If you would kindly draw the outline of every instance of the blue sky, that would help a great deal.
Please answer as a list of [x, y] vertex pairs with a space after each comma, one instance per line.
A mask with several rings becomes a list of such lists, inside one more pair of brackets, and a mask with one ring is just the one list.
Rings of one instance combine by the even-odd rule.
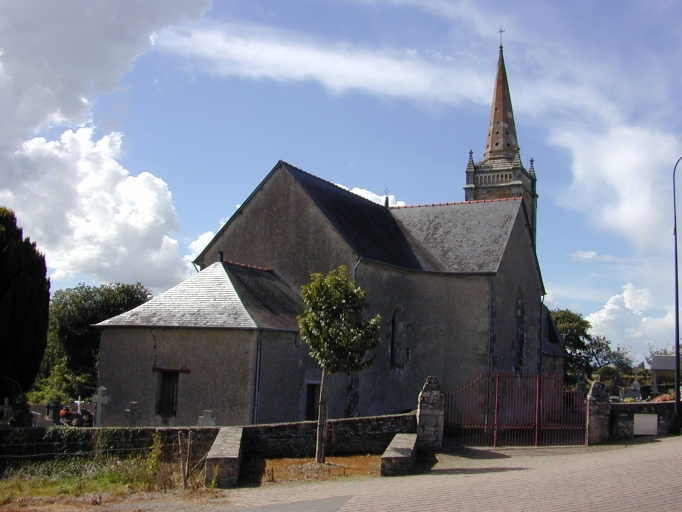
[[523, 163], [534, 157], [538, 181], [538, 252], [550, 307], [567, 307], [585, 314], [599, 333], [643, 356], [650, 344], [658, 348], [673, 344], [672, 166], [682, 153], [680, 8], [674, 1], [619, 1], [293, 0], [185, 0], [69, 0], [0, 2], [0, 203], [15, 209], [20, 224], [46, 254], [54, 289], [85, 283], [140, 281], [160, 293], [193, 272], [188, 263], [281, 158], [320, 177], [378, 199], [388, 188], [392, 202], [415, 204], [461, 201], [468, 150], [482, 158], [496, 67], [500, 26]]

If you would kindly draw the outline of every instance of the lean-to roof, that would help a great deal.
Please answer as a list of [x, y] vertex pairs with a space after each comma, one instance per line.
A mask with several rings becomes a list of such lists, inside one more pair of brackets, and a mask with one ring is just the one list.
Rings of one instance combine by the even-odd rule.
[[296, 316], [302, 313], [305, 304], [292, 288], [272, 271], [228, 262], [217, 262], [158, 296], [130, 311], [100, 323], [97, 327], [128, 326], [263, 329], [298, 331]]

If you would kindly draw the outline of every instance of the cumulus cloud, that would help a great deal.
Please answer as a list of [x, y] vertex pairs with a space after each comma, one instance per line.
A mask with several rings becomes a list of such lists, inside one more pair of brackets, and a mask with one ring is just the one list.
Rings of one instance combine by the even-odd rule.
[[661, 348], [669, 344], [674, 325], [674, 307], [666, 306], [663, 312], [649, 311], [653, 304], [653, 295], [651, 290], [647, 288], [638, 288], [631, 283], [623, 285], [623, 292], [612, 297], [608, 300], [602, 309], [585, 317], [592, 325], [592, 333], [608, 337], [614, 344], [632, 346], [636, 352], [645, 351], [648, 345]]
[[[201, 234], [193, 241], [189, 245], [190, 253], [183, 258], [187, 265], [192, 268], [192, 263], [203, 249], [208, 245], [210, 241], [214, 238], [215, 234], [213, 231], [208, 231]], [[221, 226], [223, 223], [221, 219]]]
[[[121, 77], [131, 69], [135, 58], [152, 47], [155, 33], [167, 26], [199, 17], [210, 5], [210, 0], [186, 0], [177, 2], [120, 0], [114, 5], [106, 0], [49, 2], [26, 0], [20, 2], [3, 2], [0, 10], [0, 202], [14, 209], [20, 223], [45, 253], [55, 281], [83, 273], [99, 281], [139, 281], [156, 290], [168, 287], [184, 277], [184, 265], [178, 251], [178, 243], [169, 234], [179, 228], [170, 192], [164, 181], [147, 172], [134, 175], [120, 165], [122, 134], [113, 133], [96, 136], [92, 112], [99, 94], [114, 91]], [[64, 131], [53, 140], [41, 135], [48, 129]]]
[[16, 205], [22, 224], [27, 225], [47, 256], [48, 266], [55, 270], [52, 278], [58, 281], [80, 273], [94, 276], [104, 282], [118, 281], [129, 282], [142, 281], [151, 288], [159, 289], [171, 280], [176, 282], [184, 276], [177, 242], [168, 236], [169, 232], [179, 229], [170, 191], [162, 180], [146, 172], [133, 176], [117, 162], [121, 155], [121, 136], [115, 132], [94, 141], [92, 127], [65, 131], [57, 142], [38, 137], [25, 142], [6, 162], [15, 169], [30, 175], [32, 179], [17, 183], [10, 189], [0, 189], [0, 203]]

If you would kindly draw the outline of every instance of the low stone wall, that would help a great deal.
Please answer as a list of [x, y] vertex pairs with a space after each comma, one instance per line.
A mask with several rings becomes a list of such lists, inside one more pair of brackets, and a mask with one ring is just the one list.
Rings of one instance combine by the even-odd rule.
[[[178, 432], [182, 432], [186, 439], [192, 432], [192, 458], [198, 460], [208, 453], [219, 431], [220, 427], [171, 427], [163, 428], [111, 427], [105, 428], [33, 427], [29, 428], [0, 428], [0, 470], [10, 464], [28, 460], [52, 458], [68, 454], [77, 454], [82, 457], [145, 455], [153, 443], [153, 433], [159, 433], [164, 449], [164, 457], [171, 459], [177, 454]], [[327, 453], [331, 455], [359, 453], [382, 454], [396, 433], [416, 433], [417, 427], [415, 413], [397, 415], [329, 420]], [[275, 458], [315, 456], [316, 421], [294, 423], [244, 426], [243, 431], [243, 448], [242, 457], [246, 462], [268, 458]]]
[[[396, 433], [416, 433], [417, 429], [416, 417], [414, 413], [396, 415], [339, 419], [329, 420], [327, 434], [327, 454], [332, 455], [365, 453], [382, 454]], [[315, 455], [316, 421], [305, 422], [276, 424], [252, 425], [244, 427], [242, 444], [243, 450], [243, 458], [258, 458], [310, 457]]]
[[145, 428], [123, 427], [93, 428], [59, 427], [31, 427], [29, 428], [0, 428], [0, 471], [12, 464], [30, 460], [48, 459], [68, 455], [76, 455], [87, 458], [92, 457], [111, 456], [122, 457], [146, 455], [154, 442], [154, 434], [158, 432], [163, 448], [163, 455], [166, 460], [173, 460], [178, 450], [178, 433], [181, 432], [187, 439], [191, 431], [192, 439], [193, 462], [198, 461], [209, 451], [220, 428], [195, 428], [191, 427]]
[[626, 439], [634, 436], [634, 414], [658, 414], [658, 435], [672, 435], [674, 431], [674, 402], [660, 402], [656, 403], [646, 402], [636, 402], [634, 403], [610, 403], [610, 417], [609, 432], [611, 441]]

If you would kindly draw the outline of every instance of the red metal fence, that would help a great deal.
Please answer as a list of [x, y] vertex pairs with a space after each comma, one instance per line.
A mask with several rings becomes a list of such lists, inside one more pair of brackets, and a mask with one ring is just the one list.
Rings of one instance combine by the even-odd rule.
[[444, 446], [537, 446], [580, 445], [586, 442], [586, 410], [584, 393], [577, 391], [566, 391], [562, 382], [553, 375], [502, 374], [494, 375], [482, 374], [461, 389], [446, 394], [445, 409]]

